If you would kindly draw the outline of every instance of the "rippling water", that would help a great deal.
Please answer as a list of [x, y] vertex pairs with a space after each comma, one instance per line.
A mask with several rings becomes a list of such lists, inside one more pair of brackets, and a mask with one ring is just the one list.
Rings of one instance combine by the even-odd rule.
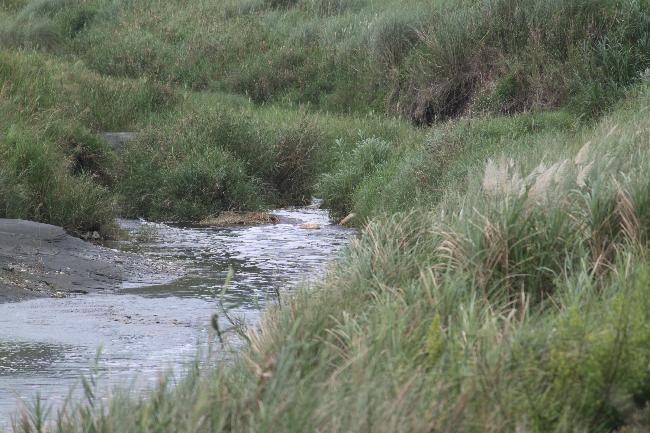
[[[197, 348], [208, 342], [211, 316], [220, 306], [220, 295], [230, 268], [234, 272], [223, 298], [223, 306], [247, 323], [255, 323], [264, 304], [274, 301], [276, 292], [318, 276], [341, 248], [346, 245], [353, 231], [329, 223], [326, 212], [316, 209], [295, 209], [274, 212], [281, 219], [279, 224], [253, 227], [217, 228], [180, 227], [129, 220], [119, 221], [132, 235], [133, 241], [120, 243], [117, 247], [178, 262], [186, 271], [185, 276], [171, 283], [151, 286], [151, 281], [127, 281], [120, 293], [82, 296], [60, 299], [41, 299], [11, 304], [0, 304], [0, 428], [7, 427], [21, 400], [32, 401], [37, 392], [55, 407], [64, 400], [73, 386], [79, 387], [79, 374], [89, 372], [100, 347], [99, 374], [105, 389], [117, 384], [132, 384], [134, 389], [140, 389], [156, 380], [163, 371], [181, 367], [196, 357]], [[321, 224], [321, 230], [302, 230], [299, 225], [306, 222]]]

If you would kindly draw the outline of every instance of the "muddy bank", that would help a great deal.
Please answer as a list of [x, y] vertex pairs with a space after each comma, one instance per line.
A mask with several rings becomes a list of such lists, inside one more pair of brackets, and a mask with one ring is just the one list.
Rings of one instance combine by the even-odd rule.
[[112, 291], [120, 288], [122, 281], [138, 279], [147, 276], [162, 282], [171, 280], [180, 274], [179, 269], [167, 263], [145, 258], [138, 255], [105, 248], [68, 235], [62, 228], [51, 225], [22, 220], [0, 219], [0, 303], [20, 301], [40, 297], [64, 297], [73, 294]]

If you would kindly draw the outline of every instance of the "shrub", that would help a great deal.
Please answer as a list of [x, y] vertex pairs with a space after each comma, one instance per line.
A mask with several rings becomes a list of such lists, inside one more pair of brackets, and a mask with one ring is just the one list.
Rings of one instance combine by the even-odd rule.
[[70, 174], [75, 175], [88, 175], [100, 184], [107, 186], [112, 184], [117, 157], [110, 147], [99, 137], [87, 129], [77, 124], [64, 122], [56, 122], [49, 125], [45, 132], [52, 142], [57, 144], [67, 160]]
[[398, 66], [409, 51], [419, 40], [419, 32], [423, 29], [422, 20], [426, 18], [401, 12], [386, 13], [375, 23], [370, 38], [369, 44], [371, 52], [378, 60], [390, 67]]
[[[421, 50], [409, 57], [392, 103], [398, 110], [422, 124], [461, 114], [478, 92], [496, 79], [515, 73], [520, 84], [518, 109], [554, 107], [574, 97], [577, 109], [593, 113], [593, 108], [606, 106], [607, 94], [614, 93], [610, 102], [616, 97], [616, 88], [633, 82], [647, 66], [650, 41], [647, 36], [650, 23], [645, 2], [621, 3], [608, 0], [595, 0], [587, 2], [515, 2], [511, 0], [477, 2], [471, 6], [458, 6], [435, 13], [428, 28], [422, 33], [423, 43]], [[594, 94], [594, 85], [603, 96], [589, 104], [587, 94]], [[516, 70], [510, 69], [513, 64], [522, 69]], [[507, 105], [498, 108], [507, 112]], [[586, 93], [581, 96], [583, 86]]]
[[243, 145], [238, 150], [243, 154], [260, 158], [260, 153], [256, 154], [251, 150], [259, 141], [247, 141], [252, 136], [244, 127], [245, 123], [234, 123], [235, 119], [226, 114], [222, 116], [213, 112], [200, 116], [192, 115], [182, 116], [161, 127], [152, 126], [135, 141], [128, 144], [121, 159], [120, 177], [117, 188], [122, 197], [123, 211], [126, 215], [162, 219], [196, 220], [223, 210], [256, 210], [265, 202], [264, 191], [261, 180], [250, 173], [249, 161], [244, 162], [228, 150]]
[[273, 176], [273, 184], [279, 192], [281, 200], [286, 203], [296, 205], [306, 204], [310, 202], [316, 177], [320, 170], [319, 163], [324, 152], [324, 140], [323, 133], [313, 124], [304, 121], [296, 126], [280, 131], [279, 136], [275, 144], [275, 162]]
[[[323, 205], [327, 208], [336, 216], [343, 216], [353, 208], [352, 194], [364, 180], [394, 156], [394, 150], [390, 143], [377, 138], [367, 138], [357, 144], [349, 155], [342, 159], [332, 172], [324, 174], [319, 180], [318, 190], [323, 200]], [[344, 146], [341, 141], [338, 146]]]

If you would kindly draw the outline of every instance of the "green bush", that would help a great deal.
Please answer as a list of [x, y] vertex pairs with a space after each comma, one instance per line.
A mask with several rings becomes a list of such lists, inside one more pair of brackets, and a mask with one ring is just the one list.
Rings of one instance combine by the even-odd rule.
[[[238, 124], [235, 118], [227, 113], [210, 112], [197, 116], [193, 114], [182, 116], [160, 127], [152, 126], [126, 147], [122, 156], [117, 188], [121, 195], [124, 215], [161, 219], [195, 220], [223, 210], [256, 210], [265, 203], [265, 192], [261, 180], [251, 173], [250, 163], [257, 160], [242, 160], [241, 155], [263, 160], [262, 147], [256, 153], [254, 146], [259, 146], [259, 141], [252, 139], [254, 132], [246, 129], [247, 124], [245, 120]], [[239, 157], [232, 153], [232, 149], [239, 150]], [[271, 160], [264, 163], [272, 164]]]
[[74, 234], [97, 230], [101, 233], [107, 233], [112, 229], [114, 200], [109, 191], [95, 183], [88, 174], [81, 172], [76, 175], [70, 174], [67, 164], [56, 148], [41, 137], [34, 136], [24, 130], [13, 128], [8, 131], [6, 135], [0, 142], [0, 152], [4, 162], [0, 168], [0, 216], [7, 218], [17, 218], [34, 220], [62, 226]]
[[275, 160], [273, 176], [273, 184], [279, 193], [281, 201], [288, 204], [297, 205], [310, 203], [316, 177], [318, 173], [322, 171], [319, 165], [323, 157], [325, 150], [323, 133], [314, 125], [304, 121], [294, 127], [281, 131], [275, 145]]
[[62, 122], [54, 122], [48, 126], [45, 132], [52, 141], [57, 144], [67, 160], [70, 175], [88, 175], [101, 185], [110, 186], [113, 182], [117, 156], [113, 151], [100, 137], [78, 124]]
[[424, 17], [419, 17], [401, 11], [383, 15], [379, 21], [375, 23], [375, 27], [370, 37], [369, 45], [371, 52], [377, 59], [385, 64], [389, 67], [394, 67], [399, 65], [403, 57], [407, 55], [409, 50], [419, 41], [419, 33], [423, 28]]
[[[343, 216], [353, 208], [352, 197], [353, 193], [366, 178], [371, 175], [394, 156], [394, 149], [390, 143], [377, 138], [368, 138], [363, 140], [355, 146], [351, 153], [342, 158], [332, 172], [326, 173], [320, 178], [318, 190], [320, 195], [323, 199], [323, 205], [327, 208], [336, 216]], [[339, 143], [340, 147], [344, 143]]]

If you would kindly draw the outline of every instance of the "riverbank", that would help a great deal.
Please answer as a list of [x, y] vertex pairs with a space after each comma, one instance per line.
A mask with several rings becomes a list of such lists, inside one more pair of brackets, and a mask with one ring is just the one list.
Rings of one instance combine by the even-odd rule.
[[[253, 211], [308, 203], [312, 195], [322, 197], [338, 218], [354, 211], [359, 227], [371, 218], [409, 208], [435, 205], [446, 183], [463, 181], [460, 173], [503, 145], [500, 141], [523, 141], [543, 134], [579, 128], [606, 112], [647, 72], [650, 47], [646, 3], [606, 0], [555, 2], [488, 0], [478, 2], [357, 0], [349, 4], [331, 0], [302, 0], [192, 1], [183, 6], [149, 0], [131, 2], [34, 0], [14, 0], [0, 4], [0, 114], [5, 121], [0, 127], [0, 154], [4, 162], [0, 176], [0, 215], [56, 224], [75, 234], [97, 231], [108, 237], [115, 215], [161, 220], [195, 221], [230, 210]], [[136, 139], [116, 151], [100, 138], [106, 131], [132, 131]]]
[[162, 282], [180, 277], [183, 271], [175, 264], [146, 258], [136, 254], [130, 254], [96, 245], [68, 235], [62, 228], [51, 225], [22, 220], [0, 219], [0, 303], [21, 301], [41, 297], [65, 297], [71, 295], [94, 293], [109, 293], [118, 290], [124, 281], [138, 279], [145, 279]]

